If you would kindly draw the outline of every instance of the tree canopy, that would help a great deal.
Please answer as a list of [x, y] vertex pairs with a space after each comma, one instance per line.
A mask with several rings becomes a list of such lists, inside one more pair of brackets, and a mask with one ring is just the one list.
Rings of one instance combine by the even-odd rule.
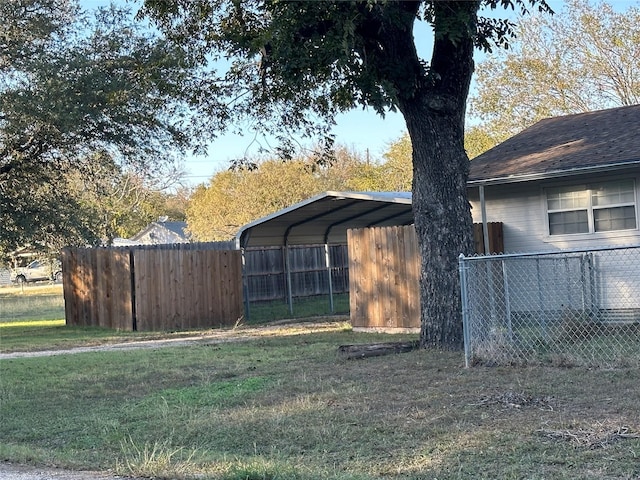
[[284, 162], [280, 160], [267, 160], [257, 164], [251, 169], [241, 168], [222, 171], [213, 176], [208, 185], [198, 187], [192, 196], [187, 212], [187, 219], [189, 230], [198, 241], [214, 241], [231, 239], [242, 225], [291, 205], [325, 190], [335, 189], [323, 171], [319, 176], [315, 171], [317, 166], [314, 162], [295, 160]]
[[578, 0], [568, 0], [555, 16], [541, 15], [519, 19], [516, 34], [509, 50], [496, 50], [477, 66], [477, 94], [471, 97], [470, 112], [484, 122], [473, 130], [477, 138], [490, 138], [486, 145], [490, 147], [544, 118], [640, 103], [640, 8], [631, 6], [621, 11], [605, 1], [593, 2]]
[[71, 197], [77, 199], [85, 208], [85, 221], [91, 226], [91, 230], [106, 244], [111, 244], [116, 237], [128, 238], [136, 234], [151, 222], [165, 216], [174, 221], [185, 221], [186, 207], [190, 191], [184, 188], [168, 191], [163, 187], [167, 184], [174, 185], [174, 180], [169, 172], [164, 172], [161, 178], [146, 178], [131, 171], [124, 171], [107, 158], [92, 160], [92, 172], [71, 171], [67, 176], [68, 192]]
[[197, 118], [186, 109], [199, 77], [197, 65], [179, 48], [156, 35], [134, 20], [126, 9], [114, 7], [99, 9], [93, 17], [81, 11], [74, 0], [10, 0], [0, 4], [0, 112], [0, 251], [6, 251], [29, 242], [59, 246], [67, 243], [90, 243], [95, 241], [98, 233], [91, 221], [91, 206], [73, 193], [70, 177], [74, 172], [87, 179], [100, 162], [107, 163], [117, 170], [127, 169], [142, 177], [152, 176], [160, 168], [174, 163], [179, 153], [198, 146], [204, 127], [193, 123]]
[[[525, 12], [529, 5], [544, 11], [550, 10], [543, 0], [409, 1], [346, 1], [205, 0], [145, 0], [144, 14], [148, 14], [167, 35], [204, 59], [216, 61], [227, 60], [226, 69], [211, 72], [209, 83], [211, 94], [202, 100], [217, 122], [236, 116], [254, 118], [259, 125], [281, 132], [293, 129], [311, 134], [326, 132], [316, 128], [318, 118], [330, 126], [335, 113], [366, 105], [383, 115], [388, 110], [399, 110], [405, 119], [412, 146], [414, 217], [422, 261], [420, 283], [422, 320], [421, 345], [443, 348], [460, 348], [462, 344], [461, 310], [457, 260], [459, 253], [472, 251], [471, 216], [465, 190], [469, 164], [463, 144], [466, 101], [474, 68], [473, 57], [474, 47], [487, 49], [508, 44], [514, 25], [506, 19], [478, 15], [480, 8], [517, 7]], [[421, 25], [433, 31], [433, 47], [430, 59], [421, 58], [415, 43], [414, 29]]]

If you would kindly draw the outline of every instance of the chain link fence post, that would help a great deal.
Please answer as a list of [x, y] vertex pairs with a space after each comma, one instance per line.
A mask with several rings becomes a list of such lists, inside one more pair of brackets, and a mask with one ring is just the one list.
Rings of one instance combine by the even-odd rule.
[[470, 343], [471, 339], [470, 330], [470, 325], [467, 286], [467, 274], [466, 276], [467, 267], [465, 263], [465, 256], [461, 253], [459, 256], [459, 268], [460, 280], [461, 300], [463, 327], [464, 355], [465, 355], [465, 368], [470, 368], [471, 352], [471, 347]]

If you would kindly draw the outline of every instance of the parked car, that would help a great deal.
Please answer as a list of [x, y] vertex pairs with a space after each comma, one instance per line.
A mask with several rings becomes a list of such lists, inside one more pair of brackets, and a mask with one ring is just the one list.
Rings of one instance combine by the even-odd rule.
[[53, 261], [41, 260], [34, 260], [25, 267], [18, 268], [12, 271], [11, 278], [12, 282], [19, 283], [42, 281], [49, 281], [62, 282], [62, 275], [61, 262], [57, 260]]

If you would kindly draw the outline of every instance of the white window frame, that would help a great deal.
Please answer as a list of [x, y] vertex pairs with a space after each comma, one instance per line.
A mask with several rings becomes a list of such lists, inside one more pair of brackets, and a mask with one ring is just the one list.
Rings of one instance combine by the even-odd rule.
[[[638, 208], [636, 182], [634, 178], [617, 178], [619, 179], [604, 180], [587, 184], [550, 186], [544, 189], [544, 197], [545, 211], [547, 234], [552, 238], [556, 238], [564, 236], [570, 236], [594, 234], [605, 234], [611, 232], [638, 231]], [[629, 207], [633, 207], [635, 218], [635, 227], [616, 230], [604, 230], [596, 231], [595, 224], [594, 211], [624, 207]], [[552, 234], [550, 226], [550, 214], [556, 213], [584, 211], [585, 209], [587, 213], [588, 231], [584, 232], [568, 233], [558, 233]], [[633, 195], [633, 200], [630, 202], [623, 202], [614, 204], [598, 205], [593, 205], [593, 191], [604, 185], [622, 184], [621, 183], [631, 182]], [[587, 199], [587, 204], [583, 207], [554, 209], [549, 210], [549, 191], [558, 188], [567, 188], [573, 191], [578, 191], [585, 192]]]

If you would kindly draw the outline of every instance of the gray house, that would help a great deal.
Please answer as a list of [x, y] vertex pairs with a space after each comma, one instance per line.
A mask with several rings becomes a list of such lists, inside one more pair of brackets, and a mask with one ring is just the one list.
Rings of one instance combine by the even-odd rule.
[[474, 222], [503, 222], [504, 252], [530, 252], [618, 245], [640, 245], [638, 202], [640, 194], [640, 105], [631, 106], [545, 119], [493, 148], [471, 161], [468, 190]]
[[[638, 202], [640, 195], [640, 105], [631, 106], [545, 119], [472, 160], [468, 188], [474, 222], [502, 222], [505, 253], [523, 253], [594, 249], [604, 247], [640, 245]], [[550, 270], [526, 277], [531, 283], [521, 283], [519, 301], [511, 300], [511, 308], [517, 309], [537, 294], [544, 298], [546, 308], [573, 308], [572, 299], [593, 297], [598, 309], [619, 309], [622, 298], [626, 307], [634, 310], [634, 318], [640, 307], [640, 278], [637, 267], [640, 263], [640, 248], [629, 249], [623, 260], [609, 261], [605, 255], [584, 253], [554, 267], [564, 271], [565, 286], [541, 290], [545, 277], [561, 273]], [[521, 259], [521, 265], [513, 264], [510, 278], [542, 267], [532, 259]], [[585, 272], [593, 272], [594, 278], [588, 279]], [[578, 291], [569, 294], [571, 283]], [[579, 277], [584, 277], [582, 282], [574, 281]], [[565, 288], [568, 294], [560, 295]]]
[[187, 224], [184, 222], [168, 221], [161, 219], [155, 222], [152, 222], [128, 241], [130, 245], [141, 244], [149, 245], [158, 244], [189, 243], [189, 237], [187, 231]]

